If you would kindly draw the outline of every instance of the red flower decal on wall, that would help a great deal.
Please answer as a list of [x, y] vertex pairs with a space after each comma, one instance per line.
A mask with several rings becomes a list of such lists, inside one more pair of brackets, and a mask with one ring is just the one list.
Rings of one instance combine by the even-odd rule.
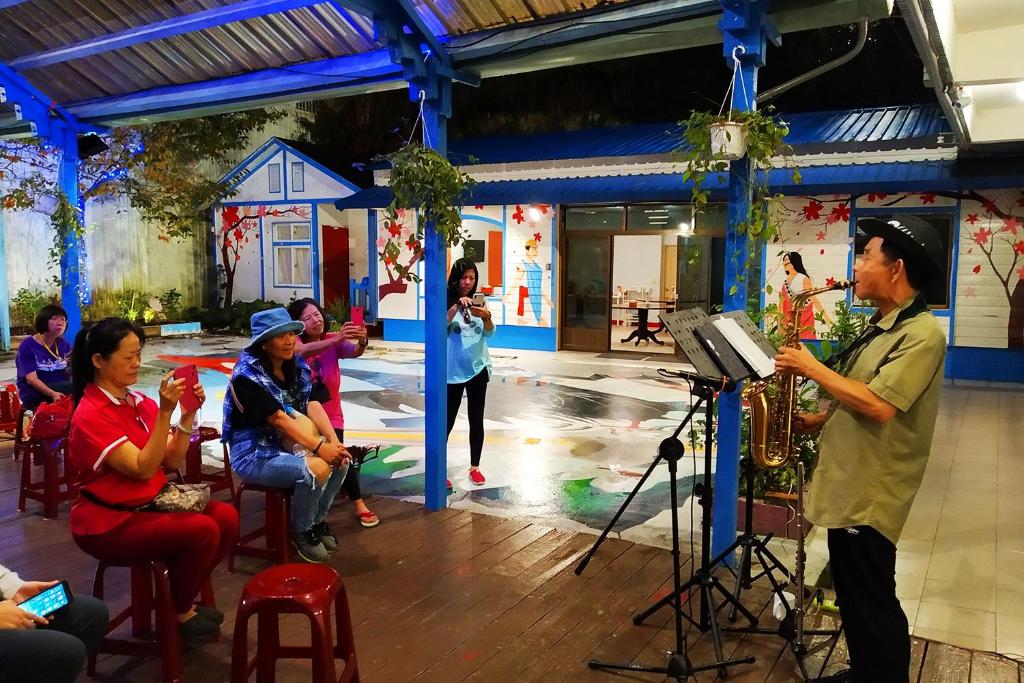
[[517, 204], [516, 209], [512, 217], [518, 224], [522, 224], [525, 220], [522, 207]]
[[545, 204], [539, 204], [535, 206], [540, 210], [543, 215], [545, 215], [548, 213], [549, 205]]
[[401, 227], [398, 223], [392, 222], [388, 222], [385, 226], [388, 232], [391, 236], [396, 238], [400, 236], [401, 232]]
[[993, 232], [987, 228], [983, 228], [973, 234], [972, 237], [976, 244], [980, 245], [984, 245], [988, 243], [988, 239], [992, 236]]
[[1022, 226], [1020, 221], [1015, 216], [1010, 216], [1003, 219], [1003, 225], [1000, 231], [1003, 232], [1009, 232], [1016, 236], [1018, 231]]
[[873, 202], [884, 200], [889, 195], [886, 193], [868, 193], [867, 199], [869, 203], [875, 203]]
[[835, 285], [836, 284], [836, 280], [834, 277], [830, 277], [826, 279], [826, 286], [830, 287]]
[[533, 240], [538, 243], [540, 243], [542, 239], [542, 237], [541, 233], [537, 232], [533, 234]]
[[983, 201], [983, 205], [985, 213], [989, 214], [993, 214], [998, 212], [998, 208], [996, 204], [993, 200], [987, 199]]
[[833, 224], [841, 221], [848, 222], [850, 218], [850, 208], [848, 207], [846, 202], [840, 202], [837, 206], [833, 208], [826, 221], [827, 224]]
[[920, 197], [922, 204], [934, 204], [936, 197], [936, 193], [922, 193]]
[[1024, 255], [1024, 239], [1014, 243], [1013, 246], [1014, 253], [1018, 255]]
[[976, 265], [972, 268], [973, 273], [977, 274], [980, 273], [981, 269], [981, 265], [979, 264], [980, 265]]
[[808, 221], [820, 219], [820, 212], [824, 207], [822, 203], [812, 199], [810, 202], [801, 209], [804, 219]]
[[973, 225], [978, 222], [979, 218], [977, 214], [969, 214], [965, 219], [966, 222]]
[[824, 231], [818, 231], [816, 235], [816, 239], [820, 241], [822, 241], [826, 239], [826, 232]]

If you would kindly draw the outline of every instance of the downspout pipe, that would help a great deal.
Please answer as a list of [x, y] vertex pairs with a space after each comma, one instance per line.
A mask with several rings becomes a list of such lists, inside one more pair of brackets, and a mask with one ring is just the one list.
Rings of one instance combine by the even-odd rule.
[[858, 36], [854, 47], [848, 52], [803, 74], [759, 94], [756, 99], [759, 105], [793, 88], [847, 63], [859, 55], [865, 45], [868, 32], [869, 20], [865, 17], [858, 19]]
[[971, 143], [969, 131], [963, 114], [962, 105], [954, 99], [956, 90], [953, 83], [947, 81], [943, 76], [943, 72], [931, 44], [929, 27], [918, 0], [896, 0], [916, 49], [923, 62], [926, 73], [945, 117], [952, 127], [960, 145], [967, 145]]

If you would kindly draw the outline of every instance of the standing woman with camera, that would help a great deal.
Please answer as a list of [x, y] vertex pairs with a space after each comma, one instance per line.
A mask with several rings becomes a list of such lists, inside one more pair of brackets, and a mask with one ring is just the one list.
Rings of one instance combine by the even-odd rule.
[[493, 335], [495, 327], [482, 296], [475, 296], [479, 277], [477, 267], [471, 259], [461, 257], [453, 265], [448, 279], [447, 294], [448, 309], [447, 314], [447, 377], [448, 389], [447, 412], [447, 430], [450, 435], [465, 392], [468, 402], [469, 436], [471, 459], [469, 478], [478, 487], [487, 481], [479, 468], [484, 438], [483, 418], [487, 385], [491, 371], [491, 364], [486, 339]]

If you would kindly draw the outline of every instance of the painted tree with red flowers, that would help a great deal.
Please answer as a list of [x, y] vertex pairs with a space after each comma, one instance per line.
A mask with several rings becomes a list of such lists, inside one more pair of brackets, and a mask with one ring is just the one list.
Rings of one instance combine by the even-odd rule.
[[415, 228], [416, 213], [398, 208], [393, 217], [384, 217], [384, 231], [378, 235], [377, 245], [379, 257], [389, 281], [379, 285], [379, 300], [383, 300], [388, 294], [401, 294], [407, 291], [409, 282], [419, 282], [420, 278], [415, 271], [416, 264], [423, 256], [423, 247]]
[[286, 209], [273, 208], [262, 205], [254, 206], [223, 206], [220, 210], [220, 225], [216, 234], [217, 247], [221, 256], [221, 264], [217, 267], [223, 271], [224, 281], [221, 286], [224, 290], [223, 306], [227, 308], [232, 304], [234, 282], [238, 264], [241, 259], [241, 253], [252, 240], [259, 240], [260, 220], [264, 217], [291, 216], [307, 220], [311, 217], [307, 206], [293, 206]]

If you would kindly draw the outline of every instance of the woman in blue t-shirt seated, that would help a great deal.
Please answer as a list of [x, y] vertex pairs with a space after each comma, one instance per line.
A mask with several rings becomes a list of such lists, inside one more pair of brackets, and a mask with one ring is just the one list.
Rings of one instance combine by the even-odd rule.
[[69, 368], [70, 345], [63, 337], [67, 324], [67, 312], [59, 305], [47, 305], [40, 310], [35, 319], [35, 334], [22, 341], [16, 354], [17, 388], [22, 406], [33, 410], [44, 402], [55, 402], [71, 391], [71, 380]]
[[447, 429], [450, 436], [464, 393], [468, 396], [467, 405], [469, 425], [470, 458], [469, 479], [478, 487], [487, 481], [479, 468], [484, 438], [483, 418], [487, 384], [492, 370], [486, 340], [495, 330], [491, 312], [484, 306], [473, 305], [479, 277], [475, 263], [470, 258], [460, 258], [453, 265], [448, 279], [447, 296], [448, 309], [447, 362]]

